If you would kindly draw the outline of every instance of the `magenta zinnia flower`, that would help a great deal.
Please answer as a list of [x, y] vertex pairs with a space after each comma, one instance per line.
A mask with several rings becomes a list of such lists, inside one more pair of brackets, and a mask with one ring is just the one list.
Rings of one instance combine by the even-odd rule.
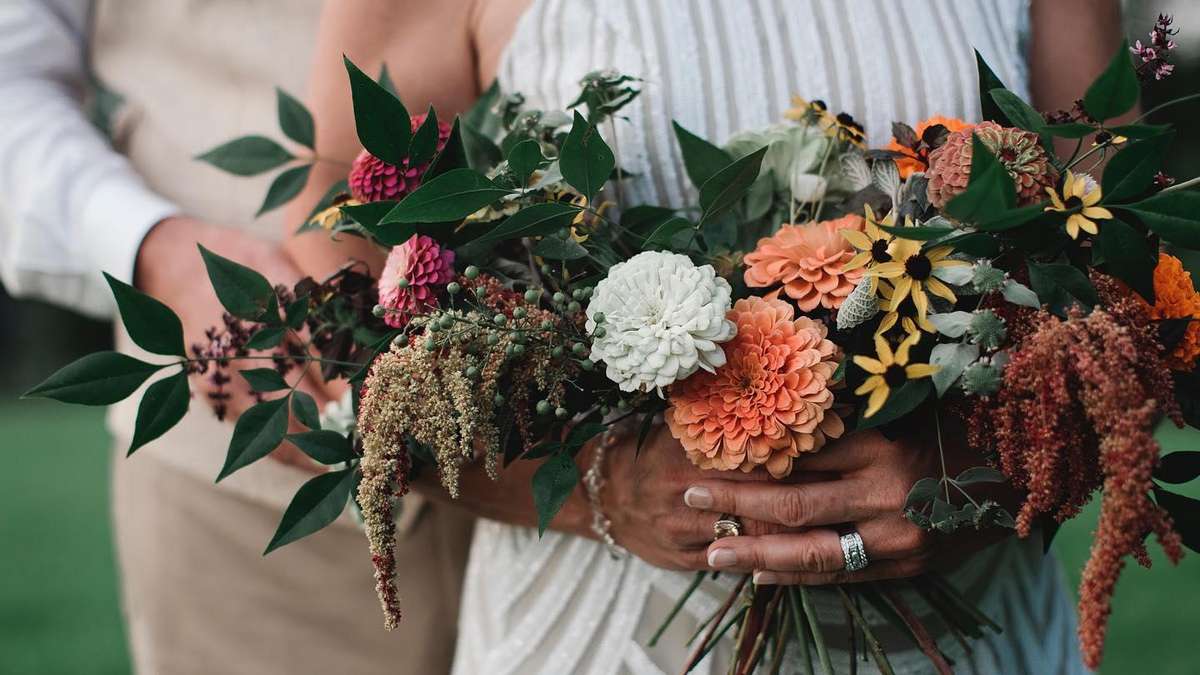
[[[374, 156], [364, 149], [353, 162], [348, 179], [348, 184], [353, 198], [363, 203], [385, 200], [398, 200], [415, 190], [420, 185], [421, 177], [429, 163], [412, 166], [407, 158], [400, 166], [390, 164]], [[437, 151], [441, 151], [445, 145], [451, 132], [451, 126], [439, 119]], [[414, 134], [425, 121], [426, 114], [411, 116], [411, 128]]]
[[415, 315], [428, 308], [437, 306], [436, 293], [439, 287], [446, 285], [454, 278], [453, 266], [454, 254], [451, 250], [441, 248], [435, 240], [425, 235], [414, 235], [405, 242], [392, 248], [379, 283], [379, 302], [386, 310], [384, 321], [392, 327], [401, 328]]

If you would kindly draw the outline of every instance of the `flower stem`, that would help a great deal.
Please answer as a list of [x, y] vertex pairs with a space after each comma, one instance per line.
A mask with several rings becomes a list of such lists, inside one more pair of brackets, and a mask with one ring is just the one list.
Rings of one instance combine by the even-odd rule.
[[[835, 586], [836, 591], [839, 595], [847, 611], [855, 622], [862, 630], [865, 643], [870, 650], [879, 671], [884, 675], [894, 675], [894, 672], [884, 650], [867, 622], [844, 589], [840, 586]], [[851, 659], [856, 658], [856, 654], [851, 653]]]
[[655, 632], [648, 642], [648, 647], [655, 647], [658, 641], [703, 580], [707, 573], [706, 571], [702, 570], [695, 574], [693, 580], [685, 591], [678, 600], [660, 626]]
[[1164, 193], [1179, 190], [1186, 189], [1200, 184], [1200, 176], [1198, 176], [1188, 180], [1168, 187], [1160, 191], [1160, 193]]
[[799, 596], [799, 600], [808, 622], [823, 675], [834, 675], [831, 660], [815, 609], [809, 596], [809, 589], [803, 586], [797, 586], [790, 589]]

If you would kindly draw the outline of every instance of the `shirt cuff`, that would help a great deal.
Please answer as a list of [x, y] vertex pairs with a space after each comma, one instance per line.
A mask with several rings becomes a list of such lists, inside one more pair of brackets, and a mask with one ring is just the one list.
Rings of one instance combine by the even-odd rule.
[[180, 210], [175, 204], [152, 191], [135, 175], [131, 173], [113, 177], [93, 191], [83, 211], [82, 244], [89, 268], [97, 274], [102, 271], [132, 286], [137, 255], [144, 238], [151, 228], [164, 219], [179, 214]]

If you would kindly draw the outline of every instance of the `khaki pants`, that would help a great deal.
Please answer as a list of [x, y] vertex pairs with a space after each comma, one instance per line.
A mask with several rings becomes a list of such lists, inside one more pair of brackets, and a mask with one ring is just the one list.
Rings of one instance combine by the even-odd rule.
[[399, 630], [385, 632], [364, 535], [344, 519], [317, 534], [262, 557], [262, 553], [281, 516], [280, 508], [255, 501], [146, 454], [125, 459], [119, 451], [114, 462], [113, 516], [132, 656], [137, 672], [144, 675], [223, 674], [432, 674], [449, 672], [471, 519], [444, 505], [430, 505], [401, 542], [397, 552], [400, 590], [405, 616]]

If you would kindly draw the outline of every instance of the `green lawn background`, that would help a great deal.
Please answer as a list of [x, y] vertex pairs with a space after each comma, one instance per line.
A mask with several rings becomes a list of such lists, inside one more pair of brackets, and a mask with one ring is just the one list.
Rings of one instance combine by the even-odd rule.
[[[0, 473], [0, 674], [58, 675], [125, 673], [129, 668], [119, 609], [109, 523], [108, 490], [108, 441], [103, 429], [102, 410], [12, 399], [0, 405], [0, 442], [6, 462]], [[1153, 544], [1151, 548], [1157, 567], [1151, 571], [1128, 565], [1119, 585], [1103, 674], [1152, 672], [1161, 675], [1196, 673], [1192, 648], [1200, 618], [1200, 555], [1190, 554], [1178, 568], [1169, 568]], [[1065, 526], [1054, 543], [1073, 585], [1078, 584], [1097, 510], [1093, 504], [1083, 516]], [[1173, 432], [1161, 436], [1166, 450], [1196, 448], [1195, 435]], [[1200, 496], [1197, 486], [1189, 486], [1188, 495]]]

